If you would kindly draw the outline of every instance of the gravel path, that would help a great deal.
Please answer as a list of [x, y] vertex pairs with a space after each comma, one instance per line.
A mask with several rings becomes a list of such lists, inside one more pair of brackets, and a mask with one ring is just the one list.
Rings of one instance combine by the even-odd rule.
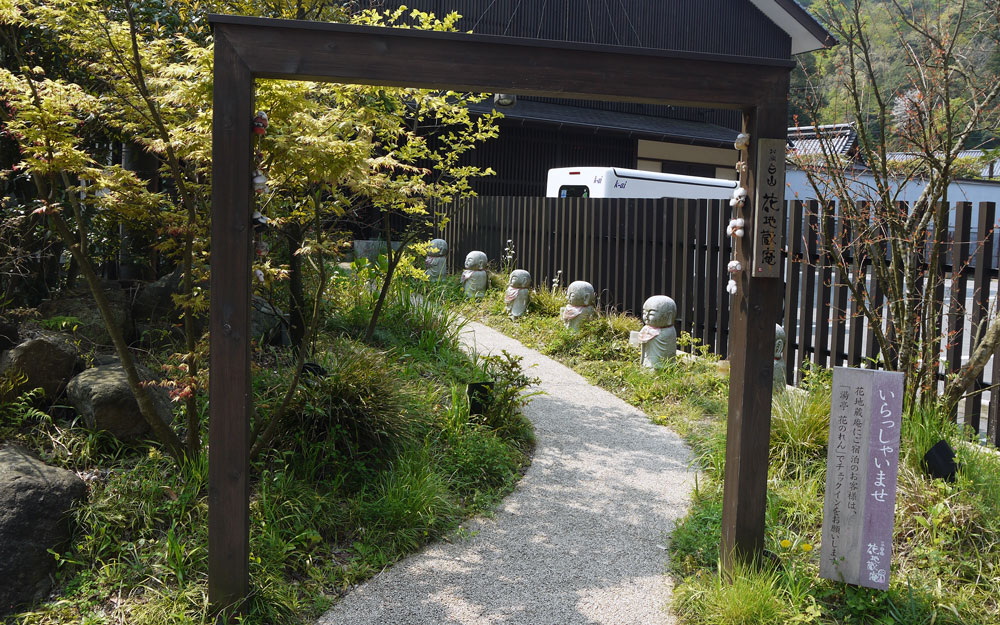
[[320, 625], [573, 625], [577, 624], [646, 625], [674, 623], [665, 608], [672, 591], [664, 574], [668, 558], [664, 547], [674, 523], [685, 513], [693, 481], [689, 450], [672, 430], [650, 424], [645, 414], [586, 381], [575, 372], [481, 324], [470, 323], [464, 341], [482, 353], [506, 351], [522, 356], [530, 374], [541, 379], [540, 389], [546, 394], [537, 397], [523, 410], [535, 427], [537, 445], [531, 465], [513, 493], [504, 500], [492, 518], [475, 518], [462, 525], [472, 534], [435, 544], [402, 561], [352, 591], [319, 620]]

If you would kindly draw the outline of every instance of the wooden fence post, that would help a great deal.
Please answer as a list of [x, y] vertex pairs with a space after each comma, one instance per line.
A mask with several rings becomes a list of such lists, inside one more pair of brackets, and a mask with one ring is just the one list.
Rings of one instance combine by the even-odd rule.
[[[731, 369], [728, 408], [727, 437], [720, 557], [723, 569], [730, 572], [737, 561], [760, 562], [764, 546], [775, 326], [780, 319], [783, 284], [780, 278], [751, 278], [753, 253], [751, 236], [745, 236], [737, 242], [739, 257], [745, 269], [739, 276], [739, 288], [732, 300], [731, 322], [732, 326]], [[758, 152], [761, 138], [786, 138], [788, 74], [775, 85], [773, 97], [744, 112], [744, 127], [751, 135], [748, 169], [748, 204], [756, 202], [756, 166], [762, 157]], [[753, 214], [745, 209], [744, 214], [751, 217], [747, 222], [745, 232], [754, 233]], [[752, 210], [759, 211], [760, 207], [751, 205]]]

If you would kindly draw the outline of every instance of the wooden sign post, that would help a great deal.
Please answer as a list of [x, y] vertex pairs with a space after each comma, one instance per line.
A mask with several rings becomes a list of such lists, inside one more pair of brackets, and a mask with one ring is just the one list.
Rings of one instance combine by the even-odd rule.
[[876, 589], [888, 589], [894, 520], [894, 510], [898, 467], [903, 388], [903, 373], [835, 367], [834, 372], [821, 555], [820, 574], [824, 578]]

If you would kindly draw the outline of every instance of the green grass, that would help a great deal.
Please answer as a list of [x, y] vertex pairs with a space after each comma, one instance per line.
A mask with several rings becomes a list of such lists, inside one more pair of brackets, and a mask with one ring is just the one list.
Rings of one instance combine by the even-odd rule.
[[[303, 379], [281, 433], [251, 468], [250, 541], [251, 592], [245, 622], [271, 625], [310, 623], [342, 593], [425, 544], [455, 532], [463, 519], [489, 510], [512, 489], [526, 467], [533, 444], [531, 427], [519, 412], [528, 382], [515, 359], [471, 357], [459, 349], [460, 321], [441, 306], [441, 298], [417, 282], [402, 280], [394, 287], [373, 343], [360, 342], [372, 300], [351, 276], [339, 276], [324, 312], [324, 330], [310, 359], [322, 364], [329, 376]], [[35, 450], [48, 461], [84, 474], [100, 472], [90, 484], [89, 500], [75, 511], [75, 532], [71, 543], [59, 553], [54, 598], [9, 617], [9, 623], [37, 625], [60, 623], [209, 624], [207, 598], [207, 455], [203, 453], [180, 470], [170, 459], [143, 442], [126, 445], [40, 411], [38, 395], [28, 394], [0, 408], [0, 436]], [[254, 366], [255, 428], [268, 421], [291, 379], [291, 355], [281, 352], [261, 353]], [[489, 377], [499, 380], [485, 415], [469, 415], [464, 385]]]
[[[961, 442], [961, 432], [935, 408], [916, 409], [903, 423], [891, 586], [886, 593], [823, 580], [818, 575], [829, 422], [831, 373], [827, 370], [808, 370], [803, 391], [777, 395], [773, 402], [768, 485], [766, 567], [760, 570], [739, 569], [727, 580], [718, 571], [729, 368], [688, 337], [681, 337], [682, 349], [699, 354], [699, 359], [679, 359], [654, 372], [640, 368], [638, 351], [627, 344], [628, 330], [639, 329], [639, 321], [614, 314], [602, 314], [575, 335], [566, 331], [556, 316], [565, 294], [545, 288], [535, 293], [528, 315], [515, 322], [504, 317], [500, 292], [490, 292], [482, 303], [460, 303], [466, 315], [489, 324], [572, 367], [593, 382], [645, 411], [654, 422], [672, 427], [682, 435], [694, 451], [700, 471], [691, 509], [671, 535], [671, 572], [676, 584], [673, 611], [689, 625], [780, 623], [846, 624], [851, 623], [986, 625], [1000, 620], [1000, 455]], [[927, 477], [920, 466], [923, 453], [941, 438], [951, 441], [963, 469], [953, 485]]]

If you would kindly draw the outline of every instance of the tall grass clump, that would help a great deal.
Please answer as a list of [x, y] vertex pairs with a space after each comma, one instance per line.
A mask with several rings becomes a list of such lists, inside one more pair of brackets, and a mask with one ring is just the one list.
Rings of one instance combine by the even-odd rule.
[[560, 325], [544, 351], [548, 354], [573, 359], [587, 361], [611, 361], [627, 359], [631, 355], [635, 355], [635, 349], [628, 345], [629, 333], [642, 327], [639, 321], [631, 317], [613, 312], [601, 312], [597, 317], [586, 323], [576, 332]]
[[771, 568], [756, 569], [739, 564], [730, 574], [716, 573], [704, 573], [696, 576], [675, 591], [674, 608], [680, 615], [691, 618], [706, 625], [759, 625], [784, 622], [789, 615], [785, 608], [779, 573]]
[[436, 471], [426, 448], [414, 448], [396, 458], [356, 500], [358, 518], [355, 548], [364, 551], [378, 550], [384, 554], [408, 553], [451, 528], [460, 517], [460, 508], [445, 476]]
[[301, 386], [295, 398], [291, 417], [293, 424], [289, 429], [296, 438], [302, 437], [311, 442], [335, 440], [343, 452], [350, 453], [364, 453], [377, 450], [391, 455], [416, 440], [420, 419], [411, 408], [414, 399], [406, 388], [395, 381], [397, 374], [384, 356], [373, 349], [348, 339], [334, 339], [318, 360], [326, 372], [322, 375], [309, 377]]
[[771, 462], [779, 464], [786, 470], [820, 460], [825, 463], [829, 429], [832, 376], [829, 370], [821, 370], [814, 367], [805, 367], [804, 383], [800, 389], [777, 393], [773, 397], [771, 424]]

